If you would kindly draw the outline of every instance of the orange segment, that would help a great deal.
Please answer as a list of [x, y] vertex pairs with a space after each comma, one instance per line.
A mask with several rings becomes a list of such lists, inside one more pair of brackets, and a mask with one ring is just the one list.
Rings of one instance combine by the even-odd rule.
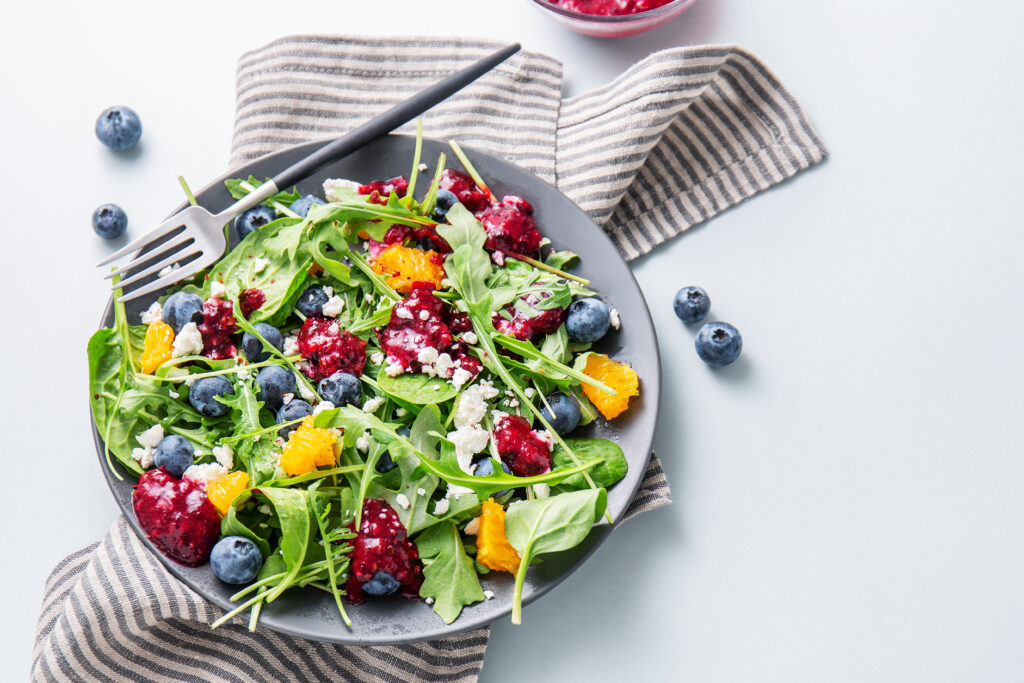
[[431, 282], [438, 290], [445, 274], [440, 255], [436, 252], [407, 247], [400, 244], [395, 244], [382, 251], [374, 261], [372, 265], [373, 270], [379, 274], [388, 276], [386, 283], [400, 293], [409, 294], [414, 282]]
[[583, 373], [615, 390], [618, 395], [613, 395], [587, 384], [582, 384], [582, 390], [585, 395], [603, 416], [609, 420], [615, 418], [627, 409], [630, 397], [639, 395], [639, 384], [637, 374], [629, 364], [611, 360], [607, 355], [593, 354], [588, 356]]
[[513, 574], [517, 572], [521, 559], [517, 552], [507, 539], [504, 525], [505, 511], [501, 505], [490, 500], [482, 503], [482, 510], [478, 527], [477, 544], [477, 560], [484, 566], [495, 571], [505, 571]]
[[313, 425], [314, 416], [307, 416], [296, 430], [292, 432], [284, 448], [280, 462], [282, 469], [290, 476], [298, 476], [309, 472], [319, 466], [334, 465], [336, 461], [333, 446], [336, 439], [335, 433], [328, 429], [318, 428]]
[[234, 499], [242, 492], [248, 488], [249, 478], [247, 473], [243, 471], [235, 471], [206, 485], [206, 492], [209, 499], [222, 515], [226, 515]]
[[175, 335], [172, 327], [166, 323], [157, 321], [149, 325], [145, 338], [143, 351], [140, 357], [140, 366], [143, 373], [150, 374], [165, 362], [172, 358], [172, 348]]

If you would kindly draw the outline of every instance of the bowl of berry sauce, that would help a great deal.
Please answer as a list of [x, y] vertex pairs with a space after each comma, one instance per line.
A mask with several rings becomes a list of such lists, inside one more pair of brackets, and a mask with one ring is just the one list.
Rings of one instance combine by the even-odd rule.
[[697, 0], [531, 0], [532, 4], [559, 23], [579, 33], [589, 36], [607, 38], [630, 36], [648, 31], [664, 24], [680, 15]]

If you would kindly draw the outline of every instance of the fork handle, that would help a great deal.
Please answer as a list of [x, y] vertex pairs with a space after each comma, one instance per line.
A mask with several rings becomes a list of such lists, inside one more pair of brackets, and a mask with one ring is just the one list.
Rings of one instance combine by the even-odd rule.
[[338, 160], [376, 140], [416, 117], [471, 83], [520, 50], [520, 45], [516, 43], [507, 46], [463, 69], [448, 76], [341, 137], [325, 145], [302, 160], [274, 176], [272, 181], [275, 188], [287, 188], [307, 177], [325, 165]]

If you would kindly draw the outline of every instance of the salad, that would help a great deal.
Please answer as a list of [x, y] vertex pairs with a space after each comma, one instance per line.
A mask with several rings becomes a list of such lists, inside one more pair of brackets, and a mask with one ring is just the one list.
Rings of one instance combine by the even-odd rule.
[[[496, 198], [457, 144], [450, 144], [466, 172], [448, 168], [442, 153], [431, 176], [420, 160], [420, 134], [410, 174], [361, 184], [345, 179], [325, 180], [323, 197], [282, 191], [227, 225], [241, 239], [216, 265], [159, 299], [135, 321], [115, 302], [113, 326], [96, 331], [88, 345], [92, 411], [112, 472], [121, 479], [116, 462], [137, 480], [131, 501], [140, 527], [162, 554], [188, 567], [208, 563], [220, 581], [239, 585], [234, 608], [213, 626], [247, 610], [254, 629], [262, 608], [290, 588], [311, 587], [330, 592], [346, 625], [353, 626], [345, 606], [393, 594], [427, 602], [445, 623], [454, 622], [464, 607], [494, 597], [480, 582], [514, 581], [512, 621], [520, 624], [524, 576], [542, 554], [575, 547], [604, 516], [607, 489], [626, 475], [627, 463], [620, 447], [609, 439], [572, 437], [577, 426], [618, 417], [639, 392], [639, 379], [628, 363], [593, 351], [592, 344], [619, 326], [618, 316], [583, 279], [565, 271], [577, 258], [573, 252], [551, 250], [523, 197]], [[231, 195], [241, 198], [261, 183], [253, 177], [226, 182]]]

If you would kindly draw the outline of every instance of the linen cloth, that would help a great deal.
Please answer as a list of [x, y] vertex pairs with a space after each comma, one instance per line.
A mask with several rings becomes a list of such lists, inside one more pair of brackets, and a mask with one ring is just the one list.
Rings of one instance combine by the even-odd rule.
[[[521, 52], [423, 117], [426, 136], [455, 140], [503, 156], [556, 186], [600, 223], [626, 259], [636, 258], [683, 231], [822, 160], [827, 152], [797, 103], [764, 65], [735, 45], [670, 49], [650, 56], [604, 87], [562, 100], [562, 64], [547, 55]], [[482, 628], [435, 641], [388, 647], [348, 647], [303, 640], [260, 629], [250, 634], [242, 617], [211, 631], [207, 624], [223, 613], [168, 573], [120, 518], [102, 541], [65, 557], [48, 577], [33, 655], [32, 680], [102, 680], [249, 681], [254, 680], [475, 681], [481, 669], [490, 629]], [[233, 167], [286, 145], [340, 135], [371, 116], [501, 46], [485, 40], [296, 36], [280, 39], [240, 58], [237, 81], [237, 108], [231, 162]], [[641, 486], [623, 520], [671, 502], [671, 493], [658, 458], [652, 454]]]

